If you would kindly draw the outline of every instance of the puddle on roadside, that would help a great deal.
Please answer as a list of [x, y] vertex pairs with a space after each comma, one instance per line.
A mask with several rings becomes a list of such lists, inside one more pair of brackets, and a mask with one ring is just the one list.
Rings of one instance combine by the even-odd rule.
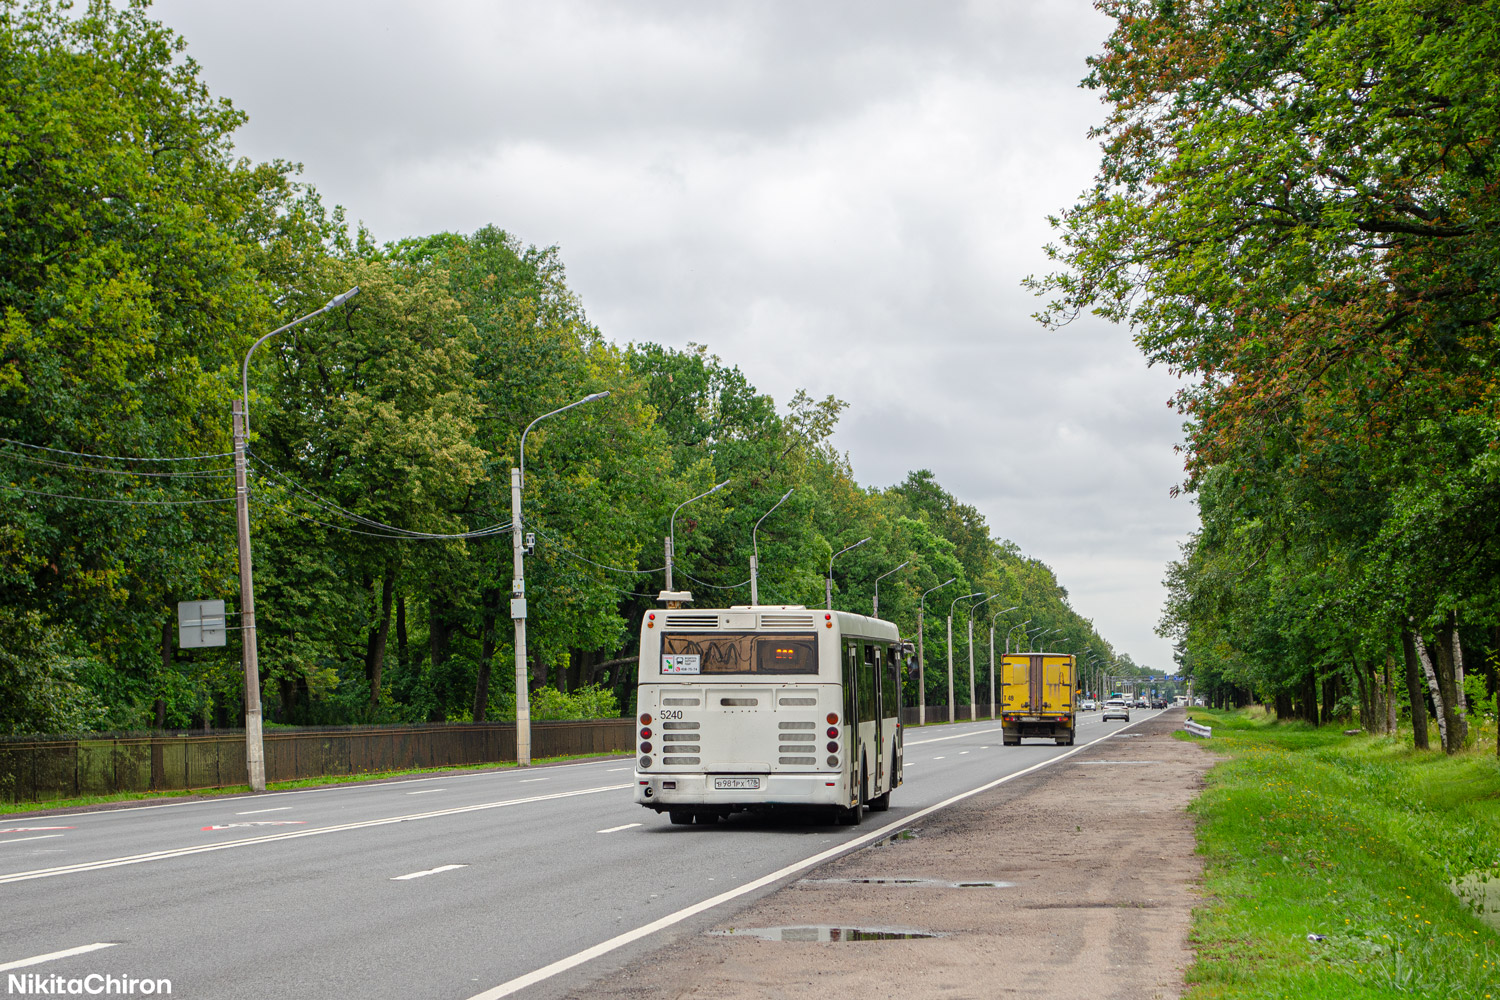
[[891, 846], [897, 843], [919, 839], [920, 830], [916, 828], [906, 828], [898, 831], [886, 837], [871, 843], [869, 847], [877, 848]]
[[835, 877], [831, 878], [812, 878], [799, 880], [799, 884], [859, 884], [889, 886], [914, 886], [948, 888], [1007, 888], [1014, 887], [1014, 883], [1001, 881], [983, 880], [950, 881], [926, 878], [904, 877]]
[[840, 927], [824, 925], [805, 925], [759, 928], [735, 928], [711, 931], [713, 936], [752, 936], [771, 941], [823, 943], [923, 939], [944, 936], [935, 932], [896, 928], [874, 928]]
[[1469, 904], [1481, 921], [1500, 931], [1500, 872], [1490, 872], [1476, 871], [1450, 884], [1449, 888], [1462, 899]]

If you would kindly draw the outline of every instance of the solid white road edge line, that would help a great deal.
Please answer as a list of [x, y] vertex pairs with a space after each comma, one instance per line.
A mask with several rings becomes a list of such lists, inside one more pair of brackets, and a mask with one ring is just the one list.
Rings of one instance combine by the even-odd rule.
[[5, 972], [16, 969], [82, 954], [116, 946], [117, 943], [95, 943], [64, 950], [0, 964], [0, 972]]
[[407, 874], [400, 876], [392, 877], [391, 880], [410, 880], [444, 872], [463, 868], [468, 866], [465, 864], [450, 864], [431, 869]]
[[564, 972], [691, 917], [889, 835], [932, 813], [1027, 774], [1062, 761], [1097, 743], [1112, 737], [1112, 733], [1076, 747], [1062, 754], [1007, 775], [914, 812], [894, 822], [735, 888], [665, 916], [473, 996], [468, 1000], [498, 1000]]
[[599, 834], [607, 834], [633, 828], [642, 826], [642, 823], [637, 822], [595, 831]]
[[0, 840], [0, 844], [7, 844], [38, 840], [65, 836], [62, 834], [49, 834], [46, 835]]
[[201, 845], [45, 869], [0, 875], [0, 885], [60, 875], [99, 870], [280, 841], [454, 815], [630, 788], [633, 784], [626, 783], [553, 793], [377, 819]]

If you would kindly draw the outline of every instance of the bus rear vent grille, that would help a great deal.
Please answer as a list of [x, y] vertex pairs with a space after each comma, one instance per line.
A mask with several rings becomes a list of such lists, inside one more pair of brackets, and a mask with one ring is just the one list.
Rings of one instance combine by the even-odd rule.
[[818, 724], [812, 721], [783, 721], [778, 724], [778, 728], [782, 730], [812, 730], [817, 728]]
[[817, 761], [815, 757], [792, 756], [782, 756], [777, 759], [780, 764], [791, 765], [815, 765]]
[[668, 765], [695, 765], [701, 763], [701, 758], [696, 756], [688, 757], [669, 756], [663, 758], [663, 764]]
[[774, 614], [769, 613], [761, 615], [761, 627], [796, 629], [811, 629], [815, 627], [815, 620], [813, 616], [805, 614]]
[[818, 700], [814, 697], [783, 697], [779, 699], [778, 704], [782, 706], [815, 706]]
[[687, 613], [680, 613], [676, 614], [668, 613], [665, 617], [665, 628], [719, 628], [719, 617], [715, 614]]
[[695, 698], [669, 698], [662, 698], [662, 704], [669, 706], [688, 706], [695, 707], [700, 705], [699, 699]]

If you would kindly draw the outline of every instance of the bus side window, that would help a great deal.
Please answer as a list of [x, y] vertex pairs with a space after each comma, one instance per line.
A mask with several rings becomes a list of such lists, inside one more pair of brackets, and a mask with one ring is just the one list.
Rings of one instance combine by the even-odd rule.
[[846, 724], [853, 725], [858, 721], [856, 713], [856, 698], [859, 653], [859, 644], [846, 639], [842, 670], [843, 704], [843, 718]]
[[860, 666], [858, 686], [859, 722], [875, 721], [875, 682], [878, 653], [878, 646], [866, 642], [863, 646], [863, 656]]
[[891, 645], [886, 648], [886, 665], [885, 682], [882, 686], [883, 702], [882, 717], [890, 717], [899, 716], [901, 706], [900, 649], [899, 645]]

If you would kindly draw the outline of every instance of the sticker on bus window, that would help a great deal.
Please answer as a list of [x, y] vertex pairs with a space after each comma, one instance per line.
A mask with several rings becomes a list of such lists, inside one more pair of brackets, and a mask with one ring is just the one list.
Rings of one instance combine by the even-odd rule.
[[700, 654], [675, 654], [673, 655], [662, 655], [661, 674], [700, 674]]

